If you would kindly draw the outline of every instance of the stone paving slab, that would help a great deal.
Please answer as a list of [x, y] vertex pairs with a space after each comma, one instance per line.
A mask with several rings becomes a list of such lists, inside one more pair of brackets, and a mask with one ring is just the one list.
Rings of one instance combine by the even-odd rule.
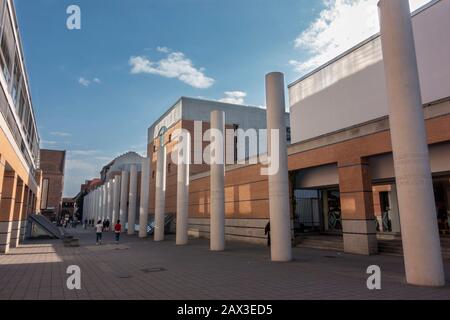
[[[208, 240], [192, 239], [188, 246], [175, 246], [173, 236], [169, 236], [167, 241], [155, 243], [150, 239], [140, 239], [136, 236], [123, 235], [119, 245], [114, 244], [114, 233], [104, 234], [104, 244], [96, 247], [94, 230], [80, 230], [72, 231], [80, 240], [80, 247], [64, 247], [61, 240], [43, 240], [27, 242], [12, 250], [10, 254], [0, 256], [0, 299], [23, 299], [90, 300], [119, 299], [123, 300], [148, 299], [213, 299], [292, 300], [315, 299], [450, 299], [450, 286], [439, 288], [416, 287], [405, 284], [403, 261], [400, 257], [377, 255], [368, 257], [323, 250], [293, 248], [295, 261], [288, 263], [274, 263], [269, 261], [269, 251], [266, 247], [234, 242], [227, 243], [227, 250], [223, 252], [210, 252]], [[382, 289], [377, 291], [367, 290], [367, 267], [374, 264], [379, 265], [382, 271]], [[72, 264], [81, 267], [82, 290], [68, 290], [66, 284], [67, 279], [66, 268]], [[450, 276], [450, 263], [446, 261], [446, 275]]]

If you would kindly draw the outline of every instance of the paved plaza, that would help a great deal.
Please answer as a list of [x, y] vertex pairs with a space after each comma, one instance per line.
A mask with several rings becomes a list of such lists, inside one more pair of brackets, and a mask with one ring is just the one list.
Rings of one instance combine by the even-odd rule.
[[[172, 236], [163, 242], [156, 243], [151, 239], [139, 239], [135, 236], [123, 236], [120, 245], [114, 245], [112, 233], [104, 234], [104, 244], [96, 247], [94, 230], [77, 230], [71, 232], [80, 239], [80, 247], [64, 247], [61, 240], [50, 240], [28, 241], [18, 248], [11, 250], [10, 254], [0, 256], [0, 299], [64, 299], [68, 300], [119, 299], [296, 299], [450, 299], [450, 286], [439, 288], [414, 287], [404, 283], [403, 260], [399, 257], [379, 255], [366, 257], [329, 251], [298, 248], [293, 249], [295, 260], [290, 263], [274, 263], [269, 261], [269, 250], [265, 247], [233, 242], [227, 243], [227, 250], [223, 252], [209, 252], [209, 240], [199, 239], [191, 240], [188, 246], [176, 247]], [[367, 267], [375, 264], [382, 268], [382, 289], [373, 291], [366, 289]], [[66, 286], [67, 277], [66, 270], [71, 264], [81, 267], [82, 290], [68, 290]], [[448, 281], [450, 273], [450, 261], [446, 260], [445, 264]]]

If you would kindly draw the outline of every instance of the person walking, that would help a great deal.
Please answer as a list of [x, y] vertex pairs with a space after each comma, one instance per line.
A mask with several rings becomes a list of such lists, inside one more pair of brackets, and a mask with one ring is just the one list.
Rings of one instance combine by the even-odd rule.
[[122, 227], [120, 223], [120, 220], [118, 220], [114, 227], [115, 235], [115, 243], [118, 244], [120, 239], [120, 235]]
[[106, 220], [106, 231], [110, 231], [110, 222], [108, 217]]
[[101, 220], [99, 220], [96, 225], [95, 227], [96, 231], [96, 243], [97, 245], [101, 245], [102, 241], [102, 239], [103, 225]]
[[268, 222], [265, 228], [265, 235], [267, 235], [267, 246], [269, 247], [271, 246], [270, 231], [270, 222]]

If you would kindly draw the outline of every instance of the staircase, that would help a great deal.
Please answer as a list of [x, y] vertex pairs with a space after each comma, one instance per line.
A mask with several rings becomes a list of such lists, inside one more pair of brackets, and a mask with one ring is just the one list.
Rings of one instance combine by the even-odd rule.
[[342, 236], [332, 235], [306, 235], [304, 234], [296, 238], [296, 246], [306, 248], [337, 251], [343, 251], [343, 245]]
[[[380, 253], [388, 255], [403, 256], [403, 252], [402, 243], [401, 239], [385, 240], [387, 239], [378, 239], [378, 248]], [[446, 237], [441, 237], [441, 245], [442, 255], [444, 260], [450, 260], [450, 238]]]
[[[338, 235], [310, 234], [312, 235], [303, 234], [295, 238], [295, 247], [318, 249], [336, 251], [343, 251], [343, 243], [342, 236]], [[380, 234], [378, 237], [378, 249], [380, 254], [396, 256], [403, 256], [403, 251], [401, 238], [398, 236]], [[450, 260], [450, 237], [441, 237], [441, 246], [443, 259]]]
[[55, 225], [43, 215], [31, 214], [28, 218], [26, 233], [26, 237], [29, 238], [41, 237], [44, 236], [52, 238], [63, 239], [65, 235], [64, 229], [59, 228]]

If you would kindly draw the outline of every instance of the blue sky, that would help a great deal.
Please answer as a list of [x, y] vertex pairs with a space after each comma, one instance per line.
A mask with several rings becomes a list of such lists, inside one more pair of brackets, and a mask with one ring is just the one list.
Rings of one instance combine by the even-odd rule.
[[[66, 174], [64, 196], [75, 196], [83, 181], [99, 175], [100, 168], [116, 156], [130, 150], [145, 153], [147, 128], [181, 96], [201, 97], [259, 106], [264, 106], [264, 75], [271, 71], [284, 71], [288, 83], [366, 38], [377, 31], [376, 0], [181, 0], [15, 0], [35, 111], [43, 148], [67, 150]], [[81, 7], [82, 30], [66, 29], [67, 7], [73, 3]], [[414, 8], [428, 0], [411, 0]]]

